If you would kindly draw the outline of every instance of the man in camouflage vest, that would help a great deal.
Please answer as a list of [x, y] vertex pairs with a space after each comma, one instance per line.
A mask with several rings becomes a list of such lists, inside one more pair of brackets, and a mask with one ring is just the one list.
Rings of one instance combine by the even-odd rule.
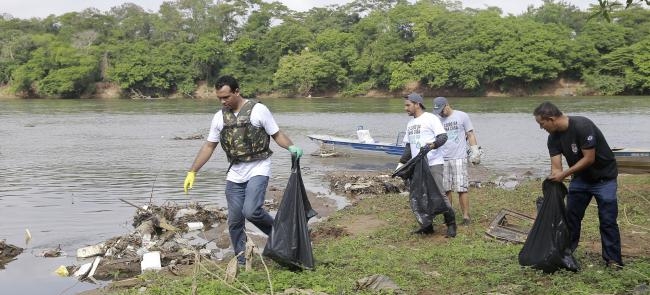
[[[267, 235], [271, 234], [273, 222], [273, 218], [262, 208], [270, 175], [271, 167], [269, 143], [271, 137], [281, 147], [288, 149], [294, 156], [299, 157], [303, 154], [302, 149], [294, 145], [289, 137], [283, 132], [279, 128], [268, 108], [262, 104], [243, 98], [240, 94], [239, 84], [236, 79], [230, 76], [222, 76], [217, 81], [215, 86], [217, 96], [224, 108], [216, 113], [212, 121], [208, 138], [199, 151], [184, 181], [184, 189], [185, 193], [192, 188], [196, 174], [210, 158], [220, 141], [230, 163], [227, 174], [225, 191], [228, 209], [228, 222], [231, 241], [236, 254], [242, 253], [245, 249], [246, 236], [244, 232], [246, 219], [251, 222]], [[241, 254], [238, 258], [239, 264], [244, 264], [245, 258]]]

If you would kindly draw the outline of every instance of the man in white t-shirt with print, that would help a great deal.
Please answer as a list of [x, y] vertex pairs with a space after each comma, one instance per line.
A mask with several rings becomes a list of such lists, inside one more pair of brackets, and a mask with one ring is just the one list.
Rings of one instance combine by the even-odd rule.
[[[446, 133], [438, 117], [431, 113], [425, 112], [425, 108], [422, 96], [416, 93], [412, 93], [405, 97], [405, 110], [409, 116], [413, 117], [407, 124], [405, 137], [403, 141], [406, 145], [403, 153], [397, 168], [400, 167], [418, 154], [421, 148], [425, 148], [430, 150], [427, 154], [427, 158], [433, 179], [431, 179], [439, 189], [442, 196], [446, 204], [449, 209], [443, 214], [447, 230], [446, 237], [456, 237], [456, 230], [455, 215], [450, 203], [445, 194], [443, 187], [443, 155], [439, 148], [444, 145], [447, 138]], [[433, 225], [431, 220], [421, 221], [421, 227], [417, 230], [413, 231], [414, 234], [431, 234], [434, 232]]]
[[[210, 158], [218, 144], [221, 143], [230, 164], [227, 174], [225, 192], [228, 209], [228, 221], [230, 238], [235, 252], [237, 255], [244, 253], [246, 240], [245, 229], [245, 220], [249, 221], [267, 235], [271, 234], [274, 219], [262, 208], [271, 171], [271, 162], [270, 157], [272, 152], [269, 148], [269, 137], [273, 139], [279, 146], [288, 150], [298, 159], [302, 154], [302, 149], [294, 145], [289, 137], [281, 131], [268, 108], [262, 104], [243, 98], [240, 94], [239, 84], [236, 79], [230, 76], [222, 76], [217, 81], [215, 85], [217, 95], [223, 108], [214, 115], [207, 139], [199, 151], [186, 177], [184, 184], [185, 193], [192, 188], [196, 174]], [[238, 259], [239, 264], [245, 264], [245, 257], [241, 254]]]
[[480, 159], [481, 153], [478, 147], [473, 125], [467, 113], [457, 110], [452, 109], [445, 97], [436, 97], [433, 102], [433, 113], [439, 116], [441, 121], [448, 136], [447, 142], [440, 149], [444, 157], [444, 171], [443, 184], [448, 198], [452, 203], [452, 191], [458, 192], [460, 206], [463, 216], [463, 220], [462, 225], [469, 225], [470, 221], [468, 188], [469, 184], [467, 156], [467, 142], [469, 142], [471, 163], [476, 165], [480, 163]]

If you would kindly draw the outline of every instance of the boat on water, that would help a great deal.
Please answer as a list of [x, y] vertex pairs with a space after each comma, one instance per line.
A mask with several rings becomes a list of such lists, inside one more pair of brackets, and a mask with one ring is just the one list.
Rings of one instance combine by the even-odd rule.
[[[307, 135], [311, 140], [319, 142], [321, 146], [338, 147], [344, 147], [356, 150], [376, 152], [384, 153], [392, 155], [402, 155], [404, 149], [404, 145], [401, 141], [405, 133], [401, 132], [397, 135], [395, 142], [380, 142], [373, 140], [368, 131], [359, 126], [357, 130], [357, 138], [348, 138], [329, 135], [315, 134]], [[650, 173], [650, 149], [634, 148], [624, 148], [616, 147], [611, 149], [615, 156], [620, 172], [627, 173]]]
[[404, 149], [404, 144], [401, 143], [404, 133], [400, 131], [394, 143], [376, 141], [370, 136], [369, 131], [362, 128], [360, 125], [357, 131], [357, 138], [347, 138], [328, 135], [315, 134], [307, 135], [311, 140], [319, 142], [321, 145], [325, 145], [337, 147], [344, 147], [364, 151], [381, 152], [393, 155], [401, 155]]
[[634, 148], [627, 148], [614, 147], [612, 150], [615, 156], [620, 172], [629, 173], [650, 173], [650, 149]]

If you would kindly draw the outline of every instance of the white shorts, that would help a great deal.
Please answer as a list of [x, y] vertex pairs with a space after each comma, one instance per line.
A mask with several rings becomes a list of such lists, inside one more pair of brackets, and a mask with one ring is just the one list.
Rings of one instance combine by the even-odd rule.
[[451, 159], [449, 160], [445, 160], [444, 164], [443, 183], [445, 191], [466, 192], [468, 191], [469, 182], [468, 175], [468, 168], [467, 159]]

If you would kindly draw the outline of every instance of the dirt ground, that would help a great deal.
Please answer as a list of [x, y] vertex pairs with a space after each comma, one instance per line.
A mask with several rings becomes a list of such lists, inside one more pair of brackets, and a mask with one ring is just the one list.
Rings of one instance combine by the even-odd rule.
[[[344, 171], [342, 172], [333, 172], [327, 176], [332, 190], [347, 197], [352, 204], [367, 195], [397, 192], [407, 192], [407, 188], [397, 179], [391, 179], [388, 175], [376, 172], [358, 172]], [[365, 235], [385, 225], [386, 222], [372, 215], [346, 215], [339, 224], [345, 225], [340, 227], [321, 227], [311, 234], [314, 241], [326, 237], [352, 236]], [[620, 214], [618, 222], [621, 229], [621, 244], [623, 257], [650, 257], [650, 237], [646, 229], [635, 225], [628, 227], [623, 226], [631, 224], [624, 214]], [[476, 187], [485, 186], [503, 186], [503, 182], [513, 181], [514, 184], [530, 176], [525, 174], [508, 179], [491, 179], [488, 169], [478, 167], [472, 167], [470, 183]], [[589, 240], [582, 238], [579, 249], [591, 255], [601, 255], [601, 243], [599, 239]], [[344, 189], [347, 183], [360, 184], [370, 184], [362, 190]], [[397, 190], [390, 190], [391, 185], [395, 186]], [[489, 222], [484, 225], [487, 228]]]

